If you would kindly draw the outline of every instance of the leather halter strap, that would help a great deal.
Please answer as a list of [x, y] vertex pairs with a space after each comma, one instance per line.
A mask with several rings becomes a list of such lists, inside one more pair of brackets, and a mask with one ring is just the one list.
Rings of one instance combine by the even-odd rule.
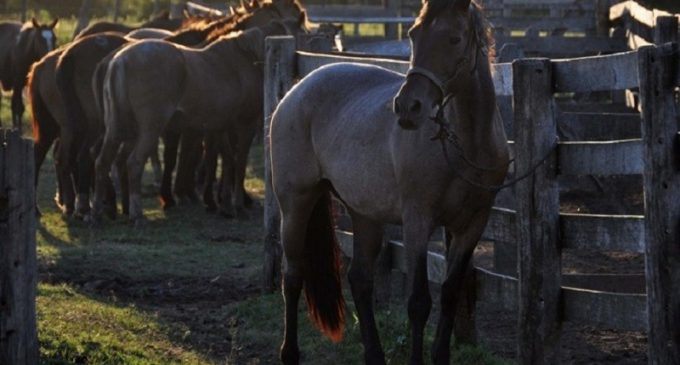
[[416, 66], [412, 66], [407, 72], [406, 77], [408, 78], [409, 76], [414, 74], [422, 76], [426, 78], [430, 81], [436, 86], [437, 86], [441, 93], [443, 98], [447, 93], [446, 88], [446, 84], [448, 80], [444, 80], [440, 79], [437, 75], [430, 71], [422, 67]]

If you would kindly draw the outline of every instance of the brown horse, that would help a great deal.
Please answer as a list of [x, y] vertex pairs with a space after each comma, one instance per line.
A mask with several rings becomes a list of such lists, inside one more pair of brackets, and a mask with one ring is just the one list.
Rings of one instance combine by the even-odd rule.
[[75, 40], [94, 34], [108, 32], [116, 32], [126, 34], [137, 29], [144, 28], [155, 28], [173, 31], [181, 27], [184, 21], [182, 18], [172, 19], [171, 20], [169, 12], [165, 11], [138, 27], [131, 27], [123, 24], [105, 21], [95, 23], [85, 28], [74, 37]]
[[[280, 357], [285, 364], [297, 364], [299, 360], [297, 333], [298, 300], [303, 287], [312, 319], [326, 335], [338, 341], [342, 335], [345, 311], [338, 271], [338, 248], [329, 211], [331, 191], [345, 203], [353, 220], [354, 236], [354, 256], [348, 276], [358, 315], [367, 364], [385, 364], [372, 307], [374, 263], [381, 246], [383, 223], [402, 224], [407, 267], [408, 314], [411, 326], [411, 364], [423, 364], [423, 332], [432, 305], [427, 276], [427, 248], [430, 235], [436, 226], [445, 226], [454, 236], [447, 244], [447, 270], [441, 293], [441, 315], [432, 349], [433, 364], [448, 364], [455, 311], [463, 277], [474, 249], [485, 227], [495, 196], [495, 190], [481, 187], [502, 184], [507, 172], [509, 154], [502, 122], [497, 108], [489, 61], [486, 55], [488, 27], [478, 6], [468, 0], [428, 0], [409, 34], [413, 47], [409, 73], [403, 75], [379, 67], [354, 64], [339, 64], [323, 67], [307, 76], [285, 96], [272, 117], [271, 148], [273, 185], [282, 213], [281, 237], [286, 259], [283, 287], [285, 300], [285, 333]], [[445, 129], [457, 137], [458, 144], [445, 149], [433, 137]]]
[[[58, 63], [62, 56], [70, 50], [72, 46], [60, 48], [49, 53], [33, 65], [28, 76], [29, 92], [33, 117], [33, 125], [36, 171], [36, 185], [39, 177], [39, 171], [45, 156], [55, 139], [59, 139], [60, 143], [58, 151], [55, 155], [55, 162], [60, 183], [59, 187], [62, 213], [69, 215], [74, 212], [74, 186], [79, 195], [75, 205], [89, 205], [89, 199], [86, 194], [91, 187], [82, 182], [91, 180], [87, 174], [78, 174], [83, 170], [73, 171], [73, 167], [76, 163], [79, 153], [73, 146], [89, 139], [92, 126], [82, 125], [70, 126], [65, 100], [57, 86], [57, 76], [56, 71]], [[98, 44], [115, 42], [120, 36], [109, 34], [110, 37], [94, 35]], [[75, 64], [80, 72], [71, 76], [75, 78], [82, 78], [88, 71], [85, 64]], [[97, 135], [103, 134], [103, 126]], [[88, 53], [92, 54], [93, 49], [87, 49]], [[90, 174], [94, 173], [90, 168]]]
[[0, 81], [4, 90], [12, 90], [12, 122], [15, 127], [20, 126], [24, 109], [22, 94], [31, 65], [56, 47], [56, 37], [54, 31], [58, 19], [47, 25], [41, 25], [34, 19], [24, 24], [13, 22], [6, 22], [0, 23]]
[[250, 29], [242, 33], [219, 38], [203, 49], [192, 49], [160, 41], [144, 41], [127, 46], [117, 53], [109, 65], [104, 86], [104, 107], [106, 131], [103, 145], [95, 166], [96, 173], [95, 196], [93, 203], [93, 215], [96, 221], [101, 216], [103, 195], [108, 173], [116, 153], [121, 146], [123, 155], [127, 157], [127, 170], [129, 181], [129, 215], [131, 220], [137, 224], [143, 219], [140, 190], [141, 176], [144, 163], [153, 146], [170, 120], [178, 118], [188, 125], [194, 125], [196, 129], [218, 131], [231, 130], [237, 142], [236, 147], [241, 151], [234, 154], [239, 157], [234, 172], [244, 174], [247, 154], [253, 136], [259, 128], [258, 118], [262, 109], [262, 69], [260, 64], [263, 60], [265, 36], [296, 32], [304, 22], [306, 15], [302, 12], [299, 19], [274, 21], [262, 27]]

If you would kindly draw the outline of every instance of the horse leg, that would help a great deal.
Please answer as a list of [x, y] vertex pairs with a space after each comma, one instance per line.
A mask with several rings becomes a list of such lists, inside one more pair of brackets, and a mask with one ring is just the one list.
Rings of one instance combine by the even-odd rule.
[[408, 315], [411, 326], [411, 336], [412, 342], [410, 364], [415, 365], [423, 364], [423, 333], [431, 308], [432, 302], [428, 287], [427, 266], [427, 248], [432, 227], [431, 222], [426, 219], [424, 214], [415, 212], [411, 214], [406, 214], [403, 219], [404, 224], [403, 229], [404, 242], [407, 258], [407, 275], [406, 286], [408, 302]]
[[136, 227], [142, 224], [144, 218], [141, 195], [141, 185], [144, 166], [146, 161], [153, 150], [161, 132], [153, 128], [152, 124], [150, 128], [140, 128], [145, 133], [139, 133], [133, 149], [127, 160], [127, 171], [129, 183], [129, 217]]
[[186, 127], [182, 134], [180, 145], [179, 163], [177, 169], [177, 175], [175, 179], [175, 194], [179, 197], [189, 202], [193, 202], [198, 200], [196, 193], [195, 178], [196, 166], [201, 154], [202, 141], [203, 133], [187, 128]]
[[235, 165], [234, 158], [234, 150], [235, 140], [233, 134], [229, 132], [223, 132], [222, 137], [219, 144], [220, 148], [220, 153], [222, 157], [222, 174], [220, 184], [220, 193], [221, 199], [220, 210], [220, 214], [227, 218], [235, 218], [235, 214], [233, 200], [233, 193], [234, 189], [233, 182], [235, 181], [234, 174]]
[[116, 169], [118, 173], [118, 178], [120, 186], [120, 192], [122, 207], [122, 211], [123, 215], [129, 215], [130, 201], [129, 176], [128, 173], [127, 161], [131, 154], [134, 147], [134, 142], [130, 141], [124, 141], [120, 149], [116, 158]]
[[[39, 175], [40, 169], [43, 163], [47, 153], [57, 137], [56, 131], [50, 130], [45, 130], [48, 128], [38, 128], [38, 135], [34, 142], [34, 153], [35, 175], [34, 185], [37, 192], [39, 180]], [[41, 214], [37, 206], [37, 199], [35, 203], [36, 207], [36, 213], [39, 217]]]
[[14, 87], [13, 90], [11, 102], [13, 128], [20, 128], [22, 122], [22, 118], [25, 108], [23, 102], [23, 98], [22, 94], [23, 92], [24, 84], [22, 81], [19, 85]]
[[[173, 172], [176, 165], [178, 148], [181, 135], [174, 127], [169, 125], [165, 130], [163, 138], [164, 144], [163, 158], [164, 166], [160, 190], [160, 199], [161, 205], [164, 210], [168, 209], [176, 205], [172, 192], [172, 182]], [[170, 124], [175, 124], [172, 120]]]
[[478, 215], [471, 226], [463, 233], [458, 235], [454, 235], [450, 243], [447, 248], [446, 258], [447, 262], [447, 270], [446, 277], [441, 288], [441, 313], [432, 350], [432, 358], [433, 364], [449, 364], [450, 354], [450, 343], [451, 335], [453, 330], [457, 304], [460, 298], [465, 294], [462, 290], [466, 272], [475, 247], [483, 232], [489, 213]]
[[204, 174], [203, 201], [206, 206], [206, 210], [209, 212], [215, 212], [217, 209], [217, 205], [214, 198], [213, 189], [215, 180], [217, 165], [217, 152], [219, 141], [212, 136], [206, 135], [205, 139], [204, 148], [203, 166]]
[[374, 264], [376, 258], [380, 251], [382, 240], [382, 225], [355, 214], [351, 214], [354, 231], [353, 256], [351, 267], [348, 273], [348, 277], [351, 287], [352, 294], [358, 315], [364, 352], [365, 364], [385, 364], [385, 360], [374, 318], [373, 303]]
[[[110, 196], [113, 189], [112, 183], [109, 174], [113, 162], [116, 156], [120, 142], [113, 134], [107, 131], [100, 151], [95, 163], [95, 192], [92, 207], [92, 217], [95, 222], [100, 221], [105, 208], [105, 198]], [[111, 210], [115, 213], [116, 209], [115, 204], [115, 197], [113, 202], [107, 201], [109, 204], [113, 203], [113, 206], [109, 206], [109, 216], [112, 216]]]
[[80, 143], [77, 154], [76, 168], [78, 176], [78, 181], [76, 201], [75, 214], [80, 217], [86, 216], [90, 208], [89, 204], [90, 194], [92, 187], [94, 168], [92, 157], [90, 153], [91, 143], [97, 139], [97, 135], [89, 130], [85, 138]]
[[163, 176], [161, 175], [163, 174], [159, 155], [158, 150], [159, 145], [159, 141], [157, 140], [153, 149], [150, 157], [150, 161], [152, 166], [154, 178], [154, 182], [153, 184], [155, 188], [160, 187], [161, 181]]
[[298, 343], [298, 304], [303, 285], [303, 270], [305, 270], [305, 242], [309, 217], [319, 194], [309, 192], [307, 193], [285, 195], [280, 197], [282, 217], [281, 224], [281, 241], [286, 260], [283, 270], [283, 293], [285, 305], [285, 315], [284, 338], [280, 351], [280, 359], [284, 365], [294, 365], [299, 364], [300, 355]]
[[234, 195], [234, 204], [238, 217], [245, 217], [245, 196], [246, 194], [244, 186], [245, 176], [248, 159], [248, 155], [252, 140], [257, 131], [251, 128], [239, 129], [237, 132], [237, 141], [234, 149], [235, 153], [234, 160], [234, 183], [233, 187]]

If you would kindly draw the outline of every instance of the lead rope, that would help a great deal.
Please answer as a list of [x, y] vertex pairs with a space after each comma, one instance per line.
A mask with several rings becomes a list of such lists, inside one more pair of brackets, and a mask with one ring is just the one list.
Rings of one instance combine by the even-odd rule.
[[479, 165], [471, 161], [465, 156], [464, 152], [458, 143], [458, 139], [454, 132], [448, 128], [448, 124], [443, 117], [443, 110], [449, 101], [453, 99], [452, 94], [446, 96], [443, 102], [439, 107], [436, 115], [430, 118], [439, 126], [438, 132], [429, 139], [433, 141], [439, 140], [441, 144], [443, 154], [451, 171], [457, 176], [466, 182], [476, 187], [491, 191], [498, 191], [511, 186], [535, 173], [535, 170], [539, 167], [550, 157], [551, 151], [547, 153], [537, 162], [521, 175], [501, 185], [490, 185], [484, 184], [471, 180], [456, 169], [448, 154], [447, 142], [449, 142], [456, 148], [458, 156], [471, 168], [484, 171], [495, 171], [508, 166], [516, 160], [514, 158], [510, 160], [505, 165], [496, 167], [487, 167]]

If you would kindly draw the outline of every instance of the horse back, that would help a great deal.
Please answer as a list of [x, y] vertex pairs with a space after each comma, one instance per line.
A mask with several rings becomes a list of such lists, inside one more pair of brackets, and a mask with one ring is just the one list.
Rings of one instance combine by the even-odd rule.
[[[393, 136], [397, 127], [396, 116], [392, 111], [392, 101], [405, 76], [379, 67], [355, 64], [337, 64], [320, 68], [307, 76], [288, 93], [279, 105], [272, 119], [271, 136], [273, 170], [279, 172], [275, 179], [275, 188], [280, 192], [286, 189], [312, 186], [322, 180], [328, 180], [340, 197], [356, 211], [374, 218], [389, 221], [397, 221], [399, 198], [396, 194], [397, 189], [385, 188], [397, 185], [392, 158]], [[367, 207], [366, 201], [378, 202]]]

